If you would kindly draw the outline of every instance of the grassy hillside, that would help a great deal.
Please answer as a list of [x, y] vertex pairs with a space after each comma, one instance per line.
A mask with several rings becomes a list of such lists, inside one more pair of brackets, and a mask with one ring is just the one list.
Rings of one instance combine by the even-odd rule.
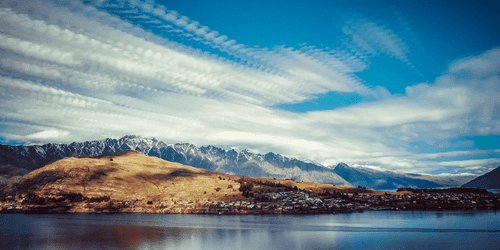
[[331, 193], [335, 191], [345, 192], [372, 193], [376, 191], [343, 186], [337, 186], [291, 180], [282, 180], [244, 177], [222, 174], [167, 161], [154, 157], [149, 157], [134, 151], [127, 151], [94, 158], [65, 158], [29, 173], [18, 181], [1, 189], [0, 194], [5, 199], [17, 200], [26, 209], [34, 208], [63, 210], [67, 212], [141, 212], [164, 213], [195, 213], [203, 210], [203, 201], [211, 201], [224, 202], [253, 200], [254, 192], [265, 192], [271, 189], [280, 190], [295, 188], [321, 193], [327, 190]]

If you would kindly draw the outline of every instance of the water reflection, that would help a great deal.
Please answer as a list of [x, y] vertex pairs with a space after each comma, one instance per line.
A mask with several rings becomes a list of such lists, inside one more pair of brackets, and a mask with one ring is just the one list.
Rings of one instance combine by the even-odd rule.
[[101, 215], [0, 215], [0, 249], [87, 249], [91, 248], [122, 249], [310, 249], [314, 248], [333, 249], [403, 249], [407, 248], [438, 249], [472, 249], [494, 247], [500, 238], [500, 216], [495, 213], [428, 212], [367, 212], [360, 214], [295, 216], [214, 216], [192, 215], [158, 215], [136, 214]]

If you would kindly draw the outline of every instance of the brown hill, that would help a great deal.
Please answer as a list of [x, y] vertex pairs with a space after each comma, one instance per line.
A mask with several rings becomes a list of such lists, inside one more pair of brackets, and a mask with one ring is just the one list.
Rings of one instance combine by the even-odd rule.
[[474, 188], [493, 189], [500, 189], [500, 166], [495, 169], [485, 174], [478, 177], [463, 185], [462, 187]]
[[16, 182], [1, 189], [0, 194], [5, 199], [18, 202], [24, 210], [44, 212], [142, 212], [165, 213], [197, 213], [203, 210], [203, 201], [227, 202], [253, 200], [251, 196], [240, 191], [241, 184], [252, 183], [253, 192], [263, 191], [272, 188], [276, 188], [276, 184], [280, 184], [280, 188], [294, 188], [323, 192], [327, 190], [331, 193], [335, 191], [348, 192], [373, 193], [377, 191], [343, 186], [338, 186], [290, 180], [282, 180], [242, 177], [218, 173], [170, 162], [154, 157], [149, 157], [134, 151], [124, 152], [90, 158], [65, 158], [29, 173]]

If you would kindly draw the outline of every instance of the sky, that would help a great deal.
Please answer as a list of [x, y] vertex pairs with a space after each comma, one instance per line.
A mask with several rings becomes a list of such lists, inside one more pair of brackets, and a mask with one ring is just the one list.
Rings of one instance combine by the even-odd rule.
[[258, 1], [220, 0], [216, 1], [118, 0], [0, 0], [0, 143], [15, 145], [66, 143], [136, 135], [172, 143], [190, 142], [198, 146], [211, 145], [263, 153], [272, 152], [329, 166], [343, 162], [353, 166], [369, 167], [409, 173], [444, 174], [482, 174], [500, 166], [500, 5], [494, 1]]

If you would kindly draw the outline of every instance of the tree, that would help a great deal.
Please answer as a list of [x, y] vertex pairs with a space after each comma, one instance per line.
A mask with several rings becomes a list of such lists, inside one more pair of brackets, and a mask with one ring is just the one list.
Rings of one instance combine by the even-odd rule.
[[253, 182], [250, 180], [245, 180], [245, 178], [241, 177], [237, 182], [241, 183], [240, 184], [240, 186], [239, 191], [243, 191], [242, 192], [246, 191], [250, 191], [254, 186]]

